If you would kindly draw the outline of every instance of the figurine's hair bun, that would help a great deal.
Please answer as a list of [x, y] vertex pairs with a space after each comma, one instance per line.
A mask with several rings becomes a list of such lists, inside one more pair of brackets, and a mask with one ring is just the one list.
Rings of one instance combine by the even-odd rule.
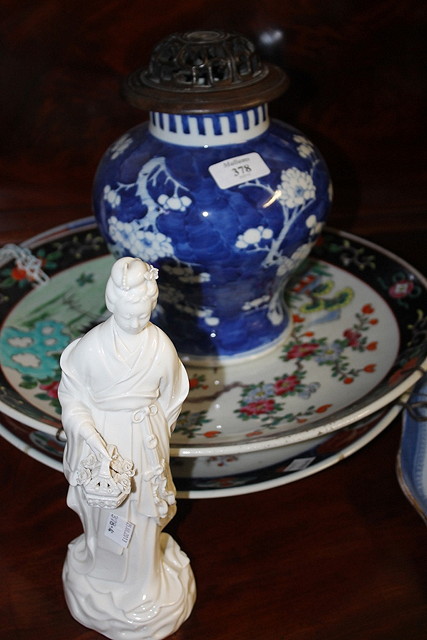
[[135, 301], [143, 298], [156, 300], [158, 295], [158, 289], [156, 281], [158, 274], [158, 270], [151, 265], [138, 258], [128, 257], [123, 257], [116, 261], [112, 267], [111, 274], [106, 287], [106, 298], [107, 308], [112, 311], [117, 301], [126, 297]]

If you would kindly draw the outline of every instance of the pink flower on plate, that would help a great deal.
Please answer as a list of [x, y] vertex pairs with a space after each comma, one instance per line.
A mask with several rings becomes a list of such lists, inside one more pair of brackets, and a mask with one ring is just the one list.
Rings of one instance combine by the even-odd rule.
[[353, 329], [348, 329], [343, 332], [344, 337], [347, 339], [348, 345], [348, 346], [353, 347], [357, 347], [360, 343], [361, 333], [356, 331]]
[[412, 292], [414, 287], [414, 283], [409, 280], [402, 280], [392, 285], [389, 289], [389, 295], [394, 298], [403, 298], [407, 296]]
[[58, 389], [59, 383], [57, 380], [45, 385], [41, 384], [39, 388], [46, 392], [49, 397], [54, 398], [58, 398]]
[[252, 402], [246, 405], [240, 409], [241, 412], [250, 416], [254, 415], [258, 415], [267, 413], [271, 413], [275, 407], [274, 399], [263, 399], [258, 401]]
[[297, 344], [291, 347], [287, 353], [287, 359], [302, 358], [308, 357], [311, 355], [319, 348], [319, 344], [315, 343], [303, 343], [301, 344]]
[[295, 388], [298, 385], [299, 381], [298, 377], [294, 375], [286, 376], [278, 380], [274, 384], [274, 390], [275, 394], [279, 395], [283, 395], [287, 393], [292, 392]]

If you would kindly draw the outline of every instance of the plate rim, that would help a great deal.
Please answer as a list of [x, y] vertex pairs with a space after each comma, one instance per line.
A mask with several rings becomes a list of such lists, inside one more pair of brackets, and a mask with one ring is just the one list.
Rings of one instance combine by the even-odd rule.
[[[367, 445], [386, 429], [402, 410], [402, 402], [397, 402], [389, 406], [387, 411], [371, 429], [349, 444], [327, 457], [312, 465], [300, 470], [288, 472], [280, 477], [247, 485], [216, 489], [203, 489], [177, 490], [176, 495], [178, 499], [207, 499], [231, 497], [259, 492], [280, 487], [316, 474], [329, 468], [349, 457]], [[0, 436], [23, 453], [52, 469], [63, 473], [62, 464], [59, 460], [55, 460], [46, 454], [25, 442], [5, 427], [0, 420]], [[179, 484], [179, 478], [174, 477], [175, 484]]]

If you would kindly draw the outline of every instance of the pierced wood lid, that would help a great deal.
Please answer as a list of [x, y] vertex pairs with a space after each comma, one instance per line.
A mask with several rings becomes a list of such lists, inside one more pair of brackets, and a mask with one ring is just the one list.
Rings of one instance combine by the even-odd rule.
[[277, 66], [261, 61], [252, 42], [240, 34], [233, 32], [229, 33], [219, 30], [191, 31], [173, 34], [165, 38], [154, 48], [147, 68], [138, 69], [127, 77], [124, 86], [125, 97], [132, 105], [145, 110], [172, 113], [213, 113], [248, 108], [267, 102], [277, 97], [285, 91], [288, 85], [288, 79], [284, 71]]

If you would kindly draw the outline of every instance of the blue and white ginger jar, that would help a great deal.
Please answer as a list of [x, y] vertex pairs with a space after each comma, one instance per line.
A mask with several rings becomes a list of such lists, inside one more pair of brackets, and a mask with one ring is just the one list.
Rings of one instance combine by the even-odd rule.
[[[109, 148], [100, 162], [94, 182], [94, 210], [100, 228], [112, 253], [117, 257], [128, 255], [139, 257], [158, 268], [160, 295], [156, 322], [169, 334], [184, 361], [212, 363], [261, 354], [285, 339], [291, 323], [283, 299], [284, 288], [290, 277], [309, 253], [321, 230], [331, 204], [331, 183], [326, 165], [316, 148], [302, 133], [283, 123], [269, 118], [268, 105], [263, 99], [268, 92], [261, 89], [255, 99], [256, 83], [250, 83], [251, 103], [263, 100], [258, 104], [231, 108], [229, 99], [225, 109], [212, 112], [194, 98], [185, 96], [189, 103], [176, 112], [175, 108], [150, 110], [149, 120], [126, 133]], [[220, 36], [223, 32], [191, 32], [187, 34], [173, 34], [188, 44]], [[211, 107], [209, 90], [201, 97]], [[279, 75], [275, 66], [275, 93]], [[253, 45], [243, 38], [253, 55]], [[218, 87], [214, 87], [215, 98], [219, 95]]]

